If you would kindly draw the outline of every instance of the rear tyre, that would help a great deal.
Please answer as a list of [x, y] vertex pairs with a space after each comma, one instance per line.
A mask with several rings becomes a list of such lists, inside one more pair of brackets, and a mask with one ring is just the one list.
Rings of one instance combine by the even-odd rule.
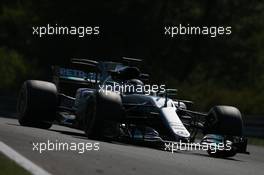
[[18, 120], [20, 124], [20, 125], [25, 126], [41, 128], [46, 129], [50, 128], [52, 126], [52, 122], [54, 122], [56, 114], [57, 98], [57, 91], [56, 86], [52, 83], [43, 81], [33, 80], [29, 80], [24, 82], [20, 91], [17, 104], [17, 109], [19, 117]]
[[[226, 136], [230, 136], [232, 142], [232, 136], [242, 136], [243, 132], [243, 124], [242, 117], [240, 112], [237, 108], [230, 106], [214, 106], [209, 112], [207, 117], [206, 118], [205, 128], [205, 133], [208, 134], [217, 134]], [[208, 152], [209, 155], [215, 157], [231, 157], [236, 155], [236, 151], [233, 147], [229, 150], [217, 150], [214, 154], [210, 149]]]
[[124, 112], [123, 110], [121, 98], [119, 94], [112, 92], [96, 92], [96, 93], [90, 96], [87, 100], [86, 107], [85, 124], [84, 129], [86, 134], [88, 138], [97, 139], [102, 137], [102, 132], [105, 126], [104, 123], [106, 121], [117, 122], [121, 120], [123, 116]]

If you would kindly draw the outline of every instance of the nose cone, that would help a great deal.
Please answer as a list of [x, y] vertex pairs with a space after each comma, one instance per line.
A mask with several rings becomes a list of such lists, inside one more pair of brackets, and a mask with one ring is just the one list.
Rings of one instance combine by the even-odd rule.
[[165, 108], [161, 108], [161, 111], [162, 115], [164, 118], [165, 123], [169, 128], [177, 140], [188, 140], [190, 136], [190, 134], [183, 124], [179, 117], [176, 113], [176, 108], [174, 107], [167, 107]]

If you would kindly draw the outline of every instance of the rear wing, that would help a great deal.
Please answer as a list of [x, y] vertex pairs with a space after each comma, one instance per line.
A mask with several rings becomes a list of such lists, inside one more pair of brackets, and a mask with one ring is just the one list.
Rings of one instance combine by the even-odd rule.
[[120, 60], [124, 63], [129, 64], [127, 65], [135, 64], [133, 65], [137, 64], [136, 65], [143, 62], [143, 60], [141, 59], [132, 58], [126, 57], [122, 57], [122, 60]]
[[98, 66], [99, 64], [99, 62], [92, 60], [84, 59], [80, 59], [75, 58], [71, 59], [71, 67], [78, 69], [87, 71], [96, 73], [100, 72], [100, 70]]

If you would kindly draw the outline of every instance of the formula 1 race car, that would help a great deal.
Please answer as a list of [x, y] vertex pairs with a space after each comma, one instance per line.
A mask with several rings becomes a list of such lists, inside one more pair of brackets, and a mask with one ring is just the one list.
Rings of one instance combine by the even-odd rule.
[[195, 139], [199, 130], [203, 135], [199, 143], [202, 145], [223, 144], [223, 149], [217, 149], [215, 152], [210, 146], [207, 151], [210, 156], [219, 157], [231, 157], [238, 153], [246, 153], [247, 140], [243, 135], [243, 123], [241, 114], [237, 108], [229, 106], [215, 106], [207, 113], [198, 112], [187, 109], [187, 106], [192, 102], [175, 98], [176, 89], [166, 89], [165, 85], [146, 85], [149, 78], [148, 74], [142, 73], [136, 65], [140, 64], [141, 60], [132, 58], [122, 58], [121, 62], [107, 61], [96, 61], [84, 59], [71, 59], [71, 68], [53, 66], [53, 82], [48, 82], [36, 80], [31, 80], [25, 81], [20, 91], [17, 105], [20, 125], [48, 129], [55, 123], [83, 130], [89, 139], [95, 139], [133, 143], [138, 143], [153, 146], [164, 146], [164, 143], [195, 143]]

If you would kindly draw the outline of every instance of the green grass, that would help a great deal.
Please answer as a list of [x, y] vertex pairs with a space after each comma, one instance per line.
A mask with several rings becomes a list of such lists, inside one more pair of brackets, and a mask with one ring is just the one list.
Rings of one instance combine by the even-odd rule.
[[8, 158], [2, 154], [0, 152], [0, 175], [30, 175], [30, 173], [28, 172], [13, 161]]
[[252, 137], [248, 138], [248, 144], [256, 145], [260, 146], [264, 146], [264, 138], [257, 138]]

